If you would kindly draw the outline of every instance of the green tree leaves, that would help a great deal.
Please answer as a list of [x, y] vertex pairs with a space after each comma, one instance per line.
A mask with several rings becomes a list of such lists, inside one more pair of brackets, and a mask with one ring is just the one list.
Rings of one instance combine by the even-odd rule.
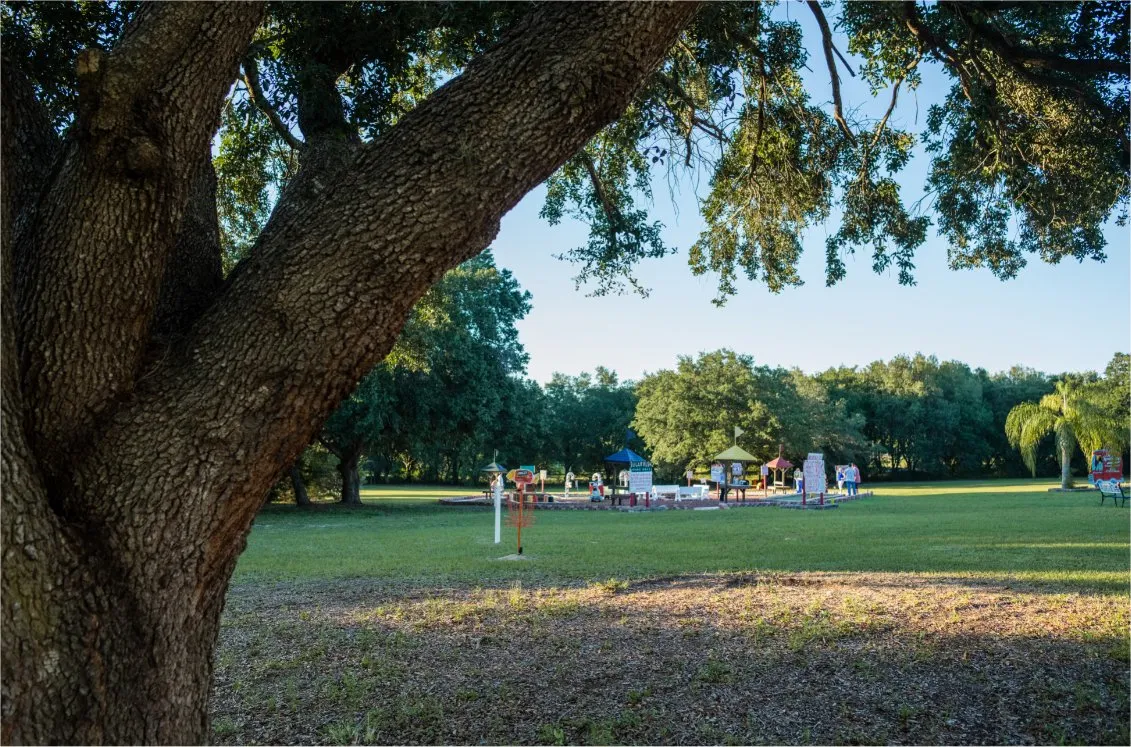
[[[803, 282], [797, 270], [803, 232], [841, 213], [826, 244], [826, 284], [844, 278], [849, 254], [866, 250], [877, 273], [894, 269], [901, 284], [914, 283], [914, 253], [926, 240], [932, 219], [947, 244], [952, 268], [986, 267], [1002, 278], [1014, 277], [1034, 253], [1046, 262], [1104, 258], [1103, 225], [1126, 217], [1131, 157], [1127, 3], [1056, 3], [858, 2], [809, 7], [822, 21], [818, 39], [807, 39], [791, 5], [767, 3], [707, 3], [625, 111], [549, 178], [543, 215], [552, 225], [569, 216], [589, 225], [589, 240], [561, 255], [577, 267], [576, 282], [594, 293], [643, 291], [632, 270], [637, 262], [674, 253], [650, 210], [656, 180], [666, 180], [669, 191], [706, 177], [700, 208], [706, 227], [687, 252], [691, 272], [717, 278], [715, 303], [724, 303], [743, 277], [776, 292]], [[222, 119], [217, 158], [226, 261], [230, 266], [246, 253], [299, 160], [286, 141], [298, 138], [372, 139], [381, 136], [529, 11], [527, 3], [273, 4], [248, 56], [266, 96], [252, 106], [245, 81], [237, 84]], [[60, 129], [71, 120], [78, 104], [73, 62], [80, 49], [114, 41], [131, 14], [133, 3], [5, 3], [2, 11], [5, 48], [26, 56], [37, 88]], [[950, 91], [928, 112], [922, 132], [903, 131], [891, 123], [901, 95], [919, 87], [924, 65], [936, 65], [953, 82]], [[858, 73], [880, 105], [880, 116], [865, 116], [866, 102], [825, 103], [827, 88], [806, 85], [802, 70], [829, 67], [836, 100], [841, 72]], [[898, 178], [920, 142], [931, 160], [926, 188], [930, 215], [905, 205]], [[835, 48], [831, 28], [845, 34], [856, 72]], [[807, 49], [825, 49], [824, 67], [808, 59]]]
[[731, 445], [735, 425], [745, 431], [739, 444], [756, 457], [769, 459], [777, 455], [779, 443], [785, 445], [789, 457], [800, 457], [812, 450], [826, 450], [829, 459], [851, 460], [866, 451], [860, 429], [863, 419], [848, 412], [842, 402], [830, 399], [826, 385], [797, 371], [755, 366], [752, 358], [726, 349], [702, 354], [695, 358], [681, 357], [675, 370], [664, 370], [645, 377], [637, 387], [639, 399], [633, 426], [647, 443], [654, 461], [667, 473], [682, 473], [685, 468], [703, 468], [715, 455]]
[[544, 388], [547, 421], [544, 453], [547, 459], [578, 475], [604, 470], [603, 458], [625, 446], [638, 451], [643, 451], [643, 444], [634, 440], [626, 442], [625, 437], [638, 404], [634, 384], [620, 382], [615, 372], [599, 366], [592, 375], [585, 373], [572, 377], [556, 373]]
[[1064, 488], [1070, 485], [1067, 463], [1075, 445], [1087, 456], [1093, 451], [1105, 446], [1121, 452], [1127, 446], [1128, 438], [1126, 415], [1108, 410], [1092, 399], [1095, 389], [1067, 379], [1056, 382], [1054, 392], [1045, 396], [1038, 402], [1021, 403], [1011, 410], [1005, 424], [1005, 431], [1011, 446], [1020, 450], [1026, 464], [1035, 475], [1035, 456], [1038, 445], [1050, 434], [1055, 434], [1057, 449], [1065, 475]]
[[[362, 380], [355, 391], [345, 399], [326, 424], [320, 439], [338, 455], [361, 451], [382, 458], [388, 468], [397, 463], [411, 476], [458, 479], [477, 466], [474, 462], [492, 449], [503, 424], [520, 434], [514, 415], [539, 416], [537, 410], [529, 410], [529, 384], [521, 379], [527, 359], [514, 326], [530, 309], [530, 294], [521, 289], [509, 271], [496, 268], [489, 251], [453, 269], [416, 304], [392, 353]], [[423, 463], [426, 469], [423, 475], [415, 473]]]

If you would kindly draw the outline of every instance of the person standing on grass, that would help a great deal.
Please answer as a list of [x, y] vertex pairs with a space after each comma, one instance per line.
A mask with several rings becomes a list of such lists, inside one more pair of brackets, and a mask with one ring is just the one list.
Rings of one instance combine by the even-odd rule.
[[856, 494], [856, 483], [858, 472], [854, 463], [848, 466], [844, 472], [844, 482], [846, 490], [848, 496], [852, 496]]

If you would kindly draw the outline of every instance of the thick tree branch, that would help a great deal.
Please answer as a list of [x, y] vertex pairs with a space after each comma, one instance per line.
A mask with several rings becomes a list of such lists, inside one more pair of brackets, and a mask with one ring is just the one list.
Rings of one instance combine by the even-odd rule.
[[[1014, 65], [1023, 65], [1052, 71], [1084, 76], [1115, 75], [1127, 78], [1131, 72], [1126, 61], [1091, 58], [1075, 59], [1041, 51], [1012, 41], [990, 23], [981, 23], [972, 18], [970, 10], [981, 9], [981, 4], [943, 1], [940, 6], [958, 14], [976, 36], [1003, 60]], [[1048, 78], [1042, 80], [1051, 85], [1072, 85], [1067, 82]]]
[[35, 243], [17, 256], [15, 288], [25, 386], [37, 405], [31, 412], [32, 443], [45, 466], [63, 464], [85, 442], [96, 419], [120, 394], [129, 390], [145, 349], [167, 259], [178, 235], [199, 157], [217, 127], [219, 110], [262, 13], [261, 4], [168, 3], [144, 5], [118, 47], [108, 54], [90, 50], [79, 58], [80, 107], [77, 138], [69, 144], [54, 182], [39, 204], [34, 231]]
[[585, 167], [594, 190], [601, 204], [609, 226], [610, 242], [614, 248], [617, 244], [617, 236], [621, 220], [620, 212], [609, 197], [597, 172], [594, 161], [587, 151], [581, 150], [579, 157]]
[[808, 0], [808, 5], [815, 17], [820, 28], [822, 37], [822, 44], [831, 81], [834, 110], [834, 118], [842, 131], [850, 141], [855, 141], [855, 136], [844, 118], [839, 75], [837, 71], [834, 55], [831, 29], [818, 0]]
[[4, 551], [0, 596], [3, 600], [3, 644], [0, 651], [0, 741], [6, 744], [50, 742], [49, 725], [81, 722], [85, 704], [44, 697], [37, 687], [44, 672], [61, 660], [75, 645], [62, 630], [79, 615], [58, 591], [61, 579], [74, 575], [81, 565], [49, 502], [38, 460], [31, 450], [26, 431], [27, 403], [21, 389], [12, 278], [13, 245], [21, 242], [19, 229], [30, 221], [59, 149], [57, 138], [29, 80], [21, 72], [19, 62], [4, 54], [0, 66], [2, 93], [0, 97], [0, 242], [3, 246], [0, 279], [0, 508], [0, 545]]
[[329, 138], [359, 143], [358, 131], [348, 123], [341, 95], [337, 87], [337, 81], [346, 69], [346, 61], [336, 59], [337, 65], [319, 60], [306, 60], [298, 74], [297, 104], [298, 108], [298, 124], [307, 142], [317, 138]]
[[301, 151], [306, 144], [293, 134], [266, 96], [261, 86], [257, 64], [254, 58], [249, 56], [243, 60], [244, 80], [247, 85], [250, 98], [252, 102], [268, 119], [276, 131], [292, 149]]
[[175, 243], [167, 261], [155, 311], [152, 332], [153, 340], [163, 345], [182, 335], [219, 294], [223, 285], [220, 236], [216, 197], [217, 181], [212, 162], [210, 145], [206, 145], [199, 154], [184, 215]]
[[935, 56], [958, 72], [962, 66], [957, 51], [944, 40], [935, 35], [923, 22], [919, 15], [915, 0], [904, 0], [902, 5], [905, 23], [912, 34], [923, 46]]
[[[658, 64], [697, 7], [687, 3], [543, 4], [494, 47], [373, 143], [346, 151], [332, 178], [303, 169], [289, 185], [249, 259], [233, 276], [225, 295], [195, 324], [182, 346], [138, 384], [132, 399], [114, 412], [74, 469], [88, 497], [99, 503], [111, 543], [128, 543], [129, 516], [157, 512], [171, 536], [192, 526], [202, 541], [182, 549], [202, 584], [221, 590], [263, 494], [316, 434], [324, 419], [365, 373], [390, 350], [414, 302], [448, 269], [481, 251], [493, 237], [504, 214], [625, 109], [642, 81]], [[138, 464], [138, 479], [146, 481], [145, 505], [123, 502], [121, 490], [106, 489], [100, 466], [111, 453], [116, 464]], [[192, 450], [160, 457], [161, 475], [153, 475], [155, 435], [172, 431], [191, 435]], [[131, 572], [143, 578], [160, 573], [143, 549], [131, 554]], [[135, 478], [116, 474], [116, 486]]]
[[3, 189], [0, 197], [3, 201], [2, 252], [0, 259], [2, 266], [1, 293], [11, 294], [12, 270], [19, 226], [28, 223], [60, 150], [58, 138], [52, 128], [49, 118], [37, 99], [32, 83], [22, 72], [18, 61], [10, 58], [5, 49], [0, 65], [3, 94], [0, 98], [0, 132], [2, 136], [2, 150], [0, 166], [3, 170]]
[[950, 67], [957, 77], [961, 88], [968, 101], [974, 101], [968, 73], [959, 57], [958, 52], [945, 41], [931, 32], [919, 15], [915, 0], [904, 0], [902, 7], [905, 24], [919, 43], [924, 51], [930, 52], [934, 57]]

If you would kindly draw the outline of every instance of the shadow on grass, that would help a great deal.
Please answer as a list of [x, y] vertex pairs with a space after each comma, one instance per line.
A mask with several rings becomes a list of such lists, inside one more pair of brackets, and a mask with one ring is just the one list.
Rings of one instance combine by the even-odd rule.
[[1126, 603], [1116, 598], [1035, 595], [1014, 589], [952, 586], [930, 579], [868, 578], [834, 574], [737, 574], [725, 576], [595, 584], [575, 589], [422, 589], [407, 595], [354, 582], [325, 589], [313, 584], [233, 590], [221, 635], [213, 710], [216, 742], [608, 744], [1127, 743], [1128, 653]]

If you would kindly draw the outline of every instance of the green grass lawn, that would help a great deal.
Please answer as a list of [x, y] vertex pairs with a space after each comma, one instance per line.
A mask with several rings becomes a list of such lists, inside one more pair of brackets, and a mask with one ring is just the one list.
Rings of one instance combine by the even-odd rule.
[[227, 599], [218, 645], [211, 711], [215, 744], [1127, 744], [1129, 535], [1131, 511], [1099, 504], [1095, 493], [1047, 493], [1048, 480], [879, 485], [876, 495], [823, 512], [767, 508], [639, 513], [544, 511], [523, 535], [529, 561], [501, 561], [515, 549], [513, 528], [494, 546], [492, 509], [441, 507], [438, 497], [468, 494], [468, 488], [394, 487], [364, 490], [364, 506], [267, 507], [258, 517]]
[[259, 515], [235, 574], [235, 582], [371, 577], [411, 585], [449, 585], [570, 584], [612, 578], [628, 580], [691, 573], [744, 570], [898, 572], [1046, 584], [1076, 591], [1123, 595], [1129, 591], [1129, 510], [1099, 505], [1095, 493], [1048, 493], [1052, 481], [1019, 480], [876, 485], [876, 495], [829, 511], [802, 512], [770, 508], [636, 513], [538, 511], [535, 525], [523, 531], [528, 562], [505, 562], [497, 558], [515, 551], [514, 529], [504, 527], [503, 544], [493, 545], [493, 510], [438, 505], [437, 498], [476, 492], [468, 488], [402, 486], [363, 488], [363, 508], [327, 505], [301, 511], [292, 506], [269, 506]]

